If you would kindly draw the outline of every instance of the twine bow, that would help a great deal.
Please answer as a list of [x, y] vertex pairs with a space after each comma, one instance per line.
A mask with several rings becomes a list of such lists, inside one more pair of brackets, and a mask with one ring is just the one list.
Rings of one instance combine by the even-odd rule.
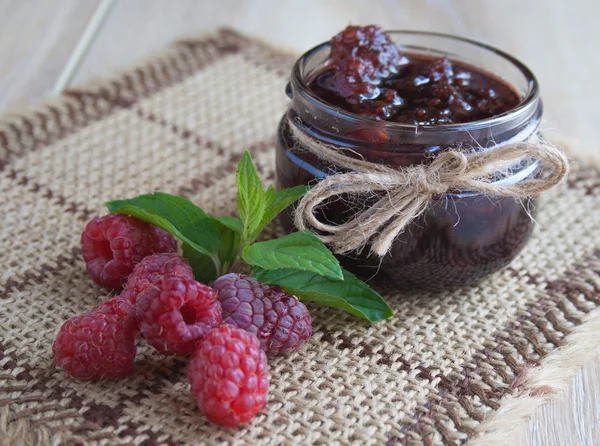
[[[303, 132], [290, 119], [289, 126], [298, 145], [325, 161], [353, 172], [332, 175], [320, 181], [300, 200], [295, 212], [295, 225], [299, 230], [310, 229], [318, 231], [316, 235], [324, 242], [330, 245], [335, 253], [342, 254], [361, 249], [370, 242], [372, 253], [383, 257], [389, 250], [394, 240], [407, 226], [424, 212], [434, 195], [454, 191], [471, 191], [493, 196], [523, 198], [539, 194], [561, 183], [567, 176], [569, 167], [567, 158], [560, 149], [540, 139], [498, 146], [490, 150], [467, 154], [456, 151], [441, 152], [429, 165], [418, 165], [397, 169], [346, 156], [342, 152], [344, 148], [319, 141]], [[330, 198], [345, 195], [365, 195], [374, 192], [384, 195], [370, 208], [355, 214], [348, 222], [336, 225], [320, 221], [314, 212]], [[510, 172], [512, 166], [525, 158], [538, 161], [538, 167], [534, 176], [512, 184], [494, 183], [494, 174], [498, 172]]]

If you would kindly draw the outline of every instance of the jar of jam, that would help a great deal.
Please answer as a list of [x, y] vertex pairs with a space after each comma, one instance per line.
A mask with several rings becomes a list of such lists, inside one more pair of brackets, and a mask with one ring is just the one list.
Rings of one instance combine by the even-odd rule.
[[[289, 126], [294, 125], [312, 138], [344, 148], [367, 161], [400, 168], [417, 164], [428, 164], [439, 154], [448, 150], [470, 151], [493, 150], [500, 145], [525, 141], [536, 134], [543, 112], [537, 81], [529, 69], [510, 55], [478, 42], [444, 34], [409, 31], [392, 31], [387, 34], [398, 48], [401, 57], [392, 73], [377, 83], [379, 97], [368, 102], [343, 96], [331, 81], [336, 76], [331, 67], [331, 42], [324, 43], [306, 52], [295, 64], [286, 91], [291, 100], [289, 108], [279, 125], [276, 158], [277, 184], [279, 188], [310, 184], [346, 169], [323, 161], [292, 137]], [[527, 243], [534, 226], [535, 198], [517, 199], [490, 196], [468, 191], [453, 191], [433, 198], [426, 211], [407, 226], [384, 257], [370, 255], [368, 248], [338, 257], [344, 266], [363, 278], [367, 278], [403, 289], [439, 289], [472, 284], [507, 265]], [[366, 194], [361, 198], [331, 200], [319, 210], [321, 221], [343, 222], [375, 202], [377, 194]], [[534, 174], [537, 166], [534, 161], [498, 175], [498, 182], [517, 182]], [[292, 213], [281, 216], [286, 230], [293, 230]]]

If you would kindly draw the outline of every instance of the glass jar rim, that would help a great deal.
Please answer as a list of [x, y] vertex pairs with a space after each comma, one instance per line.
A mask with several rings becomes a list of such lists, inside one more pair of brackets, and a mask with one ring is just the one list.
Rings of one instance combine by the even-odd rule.
[[369, 122], [381, 129], [390, 130], [409, 130], [421, 133], [429, 133], [463, 131], [467, 128], [474, 130], [493, 126], [504, 123], [508, 119], [526, 112], [537, 106], [539, 101], [539, 84], [534, 74], [523, 62], [503, 51], [487, 44], [470, 39], [450, 34], [426, 31], [408, 30], [387, 30], [386, 33], [396, 36], [403, 35], [434, 37], [456, 41], [475, 46], [495, 54], [506, 60], [518, 69], [525, 78], [529, 87], [525, 95], [516, 106], [502, 113], [486, 119], [461, 123], [443, 124], [430, 126], [384, 121], [380, 121], [349, 112], [325, 102], [311, 90], [302, 73], [303, 66], [310, 58], [320, 51], [330, 46], [330, 42], [324, 42], [308, 50], [297, 60], [292, 69], [291, 82], [293, 86], [293, 91], [299, 93], [308, 101], [349, 122], [360, 123]]

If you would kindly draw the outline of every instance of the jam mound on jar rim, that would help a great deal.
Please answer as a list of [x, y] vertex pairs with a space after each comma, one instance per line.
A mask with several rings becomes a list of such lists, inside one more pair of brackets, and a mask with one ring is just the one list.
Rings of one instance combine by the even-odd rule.
[[496, 116], [512, 109], [520, 102], [520, 97], [511, 87], [491, 74], [463, 63], [445, 58], [438, 58], [412, 53], [401, 53], [398, 48], [380, 27], [372, 25], [364, 27], [349, 26], [331, 39], [331, 53], [326, 67], [310, 81], [310, 87], [315, 94], [325, 101], [346, 111], [370, 118], [408, 124], [428, 126], [472, 122]]

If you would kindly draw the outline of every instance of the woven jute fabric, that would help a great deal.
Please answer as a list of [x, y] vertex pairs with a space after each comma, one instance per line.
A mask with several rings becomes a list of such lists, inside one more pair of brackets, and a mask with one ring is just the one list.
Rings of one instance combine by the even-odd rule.
[[2, 223], [0, 230], [0, 440], [6, 444], [207, 444], [302, 444], [459, 444], [502, 428], [503, 404], [517, 405], [520, 419], [509, 419], [510, 426], [529, 414], [522, 404], [544, 399], [555, 391], [555, 384], [538, 377], [567, 378], [566, 368], [593, 355], [598, 345], [586, 346], [586, 339], [598, 338], [599, 323], [592, 316], [600, 301], [600, 172], [576, 160], [568, 183], [542, 199], [535, 238], [510, 266], [474, 287], [435, 294], [401, 294], [381, 283], [381, 290], [397, 315], [374, 326], [336, 310], [310, 305], [315, 335], [299, 352], [270, 360], [270, 391], [267, 408], [246, 426], [232, 430], [208, 423], [190, 398], [182, 359], [162, 357], [140, 340], [135, 375], [115, 382], [75, 382], [54, 365], [50, 346], [62, 322], [108, 297], [90, 280], [81, 257], [79, 238], [86, 221], [105, 212], [104, 202], [159, 190], [187, 197], [209, 212], [225, 216], [235, 213], [235, 167], [242, 152], [249, 149], [265, 182], [274, 180], [274, 132], [288, 102], [284, 89], [294, 58], [225, 29], [207, 37], [179, 42], [120, 75], [71, 90], [33, 110], [0, 118], [0, 188]]

